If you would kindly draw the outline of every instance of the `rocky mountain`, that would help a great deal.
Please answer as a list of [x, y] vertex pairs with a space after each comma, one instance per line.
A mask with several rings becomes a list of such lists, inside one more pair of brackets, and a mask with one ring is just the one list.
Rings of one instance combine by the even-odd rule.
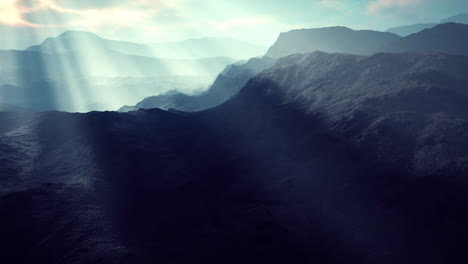
[[438, 25], [430, 29], [426, 29], [418, 33], [413, 34], [404, 38], [394, 41], [388, 45], [380, 49], [380, 51], [389, 52], [399, 52], [422, 51], [432, 51], [443, 52], [453, 54], [468, 54], [468, 25], [453, 23], [447, 23]]
[[436, 53], [376, 54], [368, 57], [364, 56], [317, 52], [280, 58], [274, 66], [252, 78], [239, 93], [220, 106], [197, 113], [186, 113], [156, 109], [122, 113], [103, 113], [73, 114], [55, 112], [41, 113], [0, 113], [0, 124], [0, 245], [3, 259], [18, 263], [97, 263], [291, 263], [462, 263], [467, 261], [466, 246], [468, 216], [465, 179], [468, 172], [468, 90], [468, 57]]
[[256, 45], [233, 39], [225, 38], [209, 38], [191, 39], [179, 42], [148, 44], [143, 44], [125, 41], [108, 40], [100, 37], [92, 33], [79, 31], [67, 31], [62, 34], [54, 38], [48, 38], [39, 45], [29, 47], [28, 51], [39, 51], [47, 53], [68, 52], [82, 51], [85, 53], [98, 53], [109, 50], [128, 55], [132, 55], [168, 59], [198, 59], [218, 57], [227, 57], [237, 59], [246, 59], [261, 55], [265, 52], [266, 47]]
[[439, 24], [435, 23], [427, 23], [425, 24], [418, 24], [406, 26], [397, 27], [391, 28], [386, 31], [387, 32], [393, 33], [403, 37], [405, 37], [418, 32], [422, 31], [422, 30], [431, 28]]
[[296, 53], [306, 53], [316, 51], [320, 51], [332, 53], [346, 53], [362, 55], [372, 54], [377, 49], [388, 44], [393, 41], [397, 40], [401, 37], [392, 33], [388, 33], [366, 30], [354, 30], [344, 27], [330, 27], [326, 28], [322, 28], [295, 30], [285, 33], [281, 33], [279, 37], [272, 47], [267, 51], [266, 56], [274, 58], [278, 58], [290, 55]]
[[253, 58], [246, 62], [229, 65], [224, 71], [220, 73], [208, 90], [198, 95], [190, 95], [174, 91], [170, 91], [165, 94], [146, 98], [141, 102], [134, 106], [124, 106], [118, 111], [123, 112], [134, 111], [140, 109], [147, 109], [158, 108], [166, 110], [171, 109], [188, 112], [199, 111], [214, 107], [223, 103], [238, 92], [247, 82], [250, 79], [264, 70], [274, 65], [275, 59], [264, 57], [262, 58]]
[[[222, 73], [218, 77], [210, 89], [206, 92], [200, 95], [189, 95], [178, 92], [172, 92], [162, 95], [145, 98], [143, 101], [134, 106], [124, 106], [119, 111], [123, 112], [132, 111], [140, 109], [149, 109], [153, 108], [172, 109], [191, 112], [207, 109], [220, 104], [224, 102], [239, 91], [248, 80], [264, 70], [272, 66], [274, 59], [265, 59], [254, 59], [243, 65], [238, 65], [230, 66]], [[397, 53], [401, 52], [424, 51], [435, 51], [456, 54], [468, 54], [468, 39], [464, 36], [468, 36], [468, 25], [450, 23], [438, 25], [431, 29], [427, 29], [415, 34], [402, 38], [398, 38], [382, 47], [377, 51]], [[270, 49], [269, 54], [278, 50], [281, 42], [300, 43], [308, 43], [304, 39], [300, 40], [298, 38], [303, 38], [308, 35], [309, 30], [296, 31], [293, 35], [284, 34]], [[292, 49], [283, 51], [287, 55], [305, 52], [299, 47], [295, 47], [291, 46]], [[350, 31], [345, 28], [324, 28], [324, 32], [336, 30], [341, 30]], [[348, 43], [343, 41], [336, 43]], [[348, 48], [348, 53], [352, 50]], [[251, 66], [255, 66], [254, 70]]]

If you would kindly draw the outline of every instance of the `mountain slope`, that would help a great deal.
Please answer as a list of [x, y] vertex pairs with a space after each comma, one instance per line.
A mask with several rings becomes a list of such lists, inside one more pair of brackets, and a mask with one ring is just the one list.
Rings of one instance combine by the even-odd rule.
[[393, 33], [403, 37], [405, 37], [418, 32], [422, 31], [422, 30], [431, 28], [437, 25], [439, 25], [435, 23], [429, 23], [425, 24], [418, 24], [406, 26], [397, 27], [391, 28], [386, 31], [387, 32]]
[[399, 52], [422, 51], [432, 51], [443, 52], [453, 54], [468, 54], [468, 25], [452, 23], [447, 23], [438, 25], [430, 29], [427, 29], [420, 32], [395, 41], [386, 46], [378, 50], [388, 52]]
[[449, 22], [455, 23], [468, 24], [468, 13], [462, 13], [464, 14], [459, 14], [459, 15], [448, 18], [441, 21], [441, 23], [451, 23]]
[[243, 64], [234, 64], [230, 65], [222, 72], [218, 76], [214, 82], [207, 91], [199, 95], [189, 95], [177, 92], [172, 92], [162, 95], [145, 98], [143, 101], [134, 106], [124, 106], [118, 111], [125, 112], [141, 109], [150, 109], [155, 108], [166, 109], [171, 109], [190, 112], [204, 110], [222, 104], [238, 92], [246, 84], [248, 80], [264, 70], [270, 67], [274, 64], [275, 60], [267, 57], [261, 58], [254, 58]]
[[68, 31], [54, 38], [49, 38], [39, 45], [27, 48], [30, 51], [39, 51], [49, 53], [82, 51], [88, 53], [98, 53], [106, 50], [110, 50], [122, 53], [128, 55], [132, 55], [159, 58], [168, 59], [196, 59], [220, 57], [228, 57], [238, 59], [245, 59], [261, 55], [267, 48], [233, 39], [221, 38], [210, 38], [192, 39], [179, 42], [148, 44], [142, 44], [124, 41], [120, 41], [104, 39], [94, 34], [88, 32], [74, 31]]
[[330, 27], [328, 28], [322, 28], [295, 30], [285, 33], [281, 33], [278, 39], [272, 47], [268, 51], [266, 56], [276, 58], [287, 56], [296, 53], [306, 53], [316, 51], [320, 51], [332, 53], [345, 53], [365, 55], [373, 53], [377, 49], [391, 42], [400, 38], [397, 34], [365, 30], [356, 31], [345, 27]]
[[386, 31], [389, 32], [397, 34], [403, 37], [409, 36], [409, 35], [420, 32], [425, 29], [429, 29], [432, 28], [437, 25], [442, 24], [449, 23], [453, 23], [468, 24], [468, 14], [462, 14], [441, 20], [440, 23], [428, 23], [411, 25], [399, 27], [391, 28]]
[[468, 171], [468, 111], [467, 107], [468, 57], [433, 53], [377, 54], [370, 57], [316, 52], [282, 58], [271, 68], [255, 77], [235, 96], [219, 107], [196, 113], [166, 112], [158, 109], [124, 113], [69, 114], [54, 112], [35, 114], [0, 113], [0, 184], [0, 247], [4, 258], [19, 262], [116, 263], [187, 263], [360, 263], [447, 263], [466, 262], [467, 213], [466, 178]]

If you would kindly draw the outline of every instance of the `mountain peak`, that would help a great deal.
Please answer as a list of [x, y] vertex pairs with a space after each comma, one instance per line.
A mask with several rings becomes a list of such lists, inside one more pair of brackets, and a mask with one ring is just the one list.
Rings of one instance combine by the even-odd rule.
[[80, 37], [84, 37], [89, 38], [102, 39], [102, 38], [95, 34], [90, 32], [73, 30], [68, 30], [57, 36], [57, 38], [61, 38]]

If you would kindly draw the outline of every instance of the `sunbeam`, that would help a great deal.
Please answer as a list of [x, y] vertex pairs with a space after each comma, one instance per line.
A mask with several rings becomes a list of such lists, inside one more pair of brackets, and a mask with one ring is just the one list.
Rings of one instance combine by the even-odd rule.
[[415, 264], [468, 263], [468, 53], [468, 12], [468, 0], [255, 0], [0, 0], [0, 263], [144, 264], [155, 263], [251, 264], [318, 263], [337, 264]]

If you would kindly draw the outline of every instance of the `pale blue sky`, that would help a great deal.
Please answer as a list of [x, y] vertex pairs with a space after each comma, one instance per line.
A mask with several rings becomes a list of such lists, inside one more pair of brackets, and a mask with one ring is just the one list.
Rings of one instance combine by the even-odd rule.
[[0, 48], [19, 48], [38, 43], [48, 36], [54, 36], [68, 29], [90, 31], [107, 38], [145, 42], [155, 42], [176, 41], [189, 38], [206, 37], [229, 37], [265, 45], [271, 44], [281, 32], [296, 28], [324, 27], [338, 25], [346, 26], [356, 29], [364, 29], [385, 30], [391, 27], [417, 23], [438, 22], [442, 19], [468, 11], [468, 0], [280, 0], [120, 0], [0, 0], [0, 34], [8, 36], [7, 40], [0, 44]]

